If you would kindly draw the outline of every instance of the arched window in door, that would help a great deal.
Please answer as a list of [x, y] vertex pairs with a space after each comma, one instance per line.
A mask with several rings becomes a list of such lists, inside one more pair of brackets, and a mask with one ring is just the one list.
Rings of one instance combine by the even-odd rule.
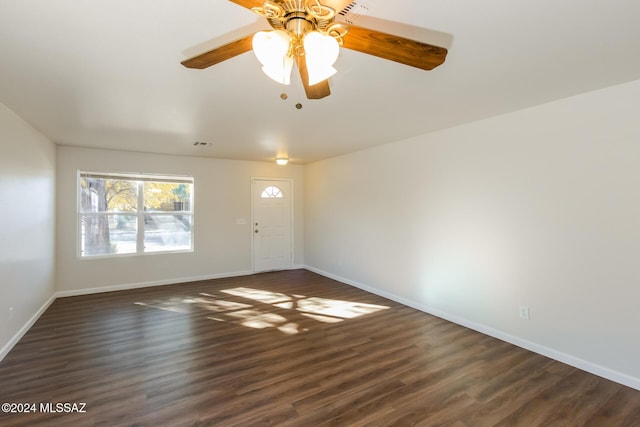
[[282, 192], [278, 187], [274, 186], [269, 186], [265, 188], [261, 194], [261, 198], [280, 198], [284, 197]]

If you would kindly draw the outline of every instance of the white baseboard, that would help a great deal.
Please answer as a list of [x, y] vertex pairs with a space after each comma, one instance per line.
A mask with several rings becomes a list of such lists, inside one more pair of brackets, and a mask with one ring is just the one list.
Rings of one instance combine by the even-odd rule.
[[108, 292], [141, 288], [176, 284], [207, 280], [241, 276], [250, 275], [254, 273], [251, 271], [240, 271], [238, 272], [224, 273], [201, 276], [195, 276], [165, 280], [132, 283], [106, 286], [95, 288], [87, 288], [83, 289], [58, 291], [55, 296], [59, 298]]
[[0, 361], [2, 361], [18, 342], [35, 323], [50, 305], [54, 302], [56, 298], [56, 294], [53, 294], [37, 311], [22, 327], [0, 350]]
[[363, 284], [313, 267], [305, 266], [304, 268], [321, 275], [380, 296], [407, 306], [474, 330], [544, 356], [623, 385], [640, 390], [640, 379], [582, 359], [574, 356], [503, 332], [499, 330], [453, 315], [438, 309], [433, 308]]

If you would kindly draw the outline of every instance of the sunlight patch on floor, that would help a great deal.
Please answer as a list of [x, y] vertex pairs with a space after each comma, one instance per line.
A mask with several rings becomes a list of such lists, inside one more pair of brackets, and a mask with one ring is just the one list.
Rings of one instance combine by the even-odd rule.
[[241, 287], [237, 288], [222, 290], [223, 293], [246, 298], [269, 304], [273, 304], [277, 303], [291, 300], [291, 297], [287, 295], [264, 290], [249, 288]]
[[324, 323], [338, 323], [343, 321], [344, 319], [336, 317], [324, 316], [315, 314], [307, 313], [301, 313], [301, 315]]
[[284, 323], [288, 320], [284, 317], [273, 313], [268, 313], [257, 310], [241, 310], [226, 314], [229, 316], [236, 318], [242, 319], [241, 323], [242, 325], [254, 328], [261, 329], [274, 326], [283, 323]]
[[240, 324], [247, 327], [258, 329], [262, 329], [274, 327], [278, 329], [282, 332], [289, 335], [296, 334], [300, 332], [296, 323], [288, 322], [286, 318], [280, 315], [272, 313], [263, 312], [259, 310], [243, 310], [226, 314], [229, 316], [241, 319]]
[[191, 302], [199, 307], [209, 310], [209, 311], [222, 312], [233, 310], [237, 310], [251, 307], [251, 304], [248, 304], [225, 300], [220, 299], [216, 299], [194, 298]]
[[[238, 323], [243, 326], [255, 329], [275, 328], [285, 334], [290, 335], [308, 331], [308, 328], [302, 328], [291, 319], [300, 316], [323, 323], [337, 323], [373, 313], [390, 308], [386, 306], [351, 301], [337, 300], [318, 297], [308, 297], [297, 294], [287, 294], [246, 287], [238, 287], [219, 291], [224, 295], [215, 296], [215, 294], [202, 292], [197, 295], [180, 298], [171, 298], [165, 301], [135, 302], [134, 304], [183, 314], [195, 312], [201, 310], [215, 313], [215, 316], [209, 316], [205, 318], [219, 322], [229, 322]], [[233, 301], [225, 298], [242, 298], [249, 301], [243, 302]]]
[[363, 315], [370, 314], [388, 308], [384, 306], [348, 301], [326, 299], [317, 297], [313, 297], [297, 301], [298, 311], [312, 313], [321, 315], [337, 317], [347, 319], [357, 318]]
[[274, 304], [272, 304], [276, 307], [284, 309], [291, 309], [294, 307], [294, 303], [293, 301], [290, 301], [286, 302]]

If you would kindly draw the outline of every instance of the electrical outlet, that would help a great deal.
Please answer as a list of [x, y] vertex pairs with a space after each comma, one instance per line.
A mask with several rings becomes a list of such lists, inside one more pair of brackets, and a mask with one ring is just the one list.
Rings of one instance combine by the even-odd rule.
[[520, 306], [519, 308], [519, 312], [520, 318], [524, 319], [525, 320], [529, 320], [530, 318], [529, 308], [525, 306]]
[[10, 307], [9, 310], [9, 318], [10, 320], [13, 319], [14, 311], [14, 307]]

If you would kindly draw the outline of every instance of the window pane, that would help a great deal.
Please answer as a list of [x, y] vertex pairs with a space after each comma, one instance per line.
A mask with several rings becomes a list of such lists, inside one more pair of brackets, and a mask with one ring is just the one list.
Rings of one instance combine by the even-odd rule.
[[261, 198], [283, 198], [283, 196], [282, 191], [277, 187], [273, 186], [269, 186], [265, 188], [261, 194]]
[[170, 251], [191, 250], [191, 215], [152, 215], [146, 214], [144, 222], [144, 252]]
[[107, 179], [82, 177], [80, 181], [81, 199], [80, 211], [86, 213], [93, 212], [135, 212], [137, 204], [137, 182], [129, 180]]
[[191, 211], [190, 200], [191, 202], [191, 184], [159, 182], [144, 182], [144, 206], [146, 212], [154, 212]]
[[81, 215], [81, 256], [136, 253], [136, 242], [137, 220], [136, 215], [124, 215], [103, 214], [99, 215]]

